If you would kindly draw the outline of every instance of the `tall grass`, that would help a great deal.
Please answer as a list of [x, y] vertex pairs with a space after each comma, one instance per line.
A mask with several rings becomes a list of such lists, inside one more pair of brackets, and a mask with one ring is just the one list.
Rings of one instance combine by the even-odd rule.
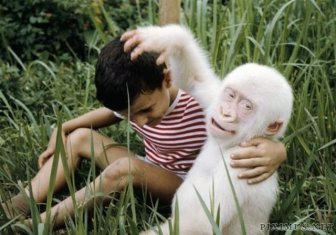
[[[256, 62], [274, 66], [285, 75], [293, 86], [295, 98], [294, 111], [286, 136], [282, 141], [286, 144], [288, 159], [279, 169], [280, 179], [280, 191], [279, 199], [271, 216], [271, 222], [307, 225], [330, 223], [336, 227], [336, 122], [335, 96], [336, 92], [336, 24], [335, 5], [334, 1], [312, 0], [293, 0], [289, 1], [273, 0], [256, 1], [242, 0], [221, 1], [193, 0], [182, 0], [181, 23], [189, 26], [208, 53], [214, 69], [222, 77], [236, 66], [246, 62]], [[14, 71], [10, 64], [0, 63], [2, 79], [13, 76], [20, 77], [24, 96], [18, 97], [5, 90], [0, 91], [0, 168], [0, 197], [4, 200], [20, 189], [19, 180], [26, 184], [37, 169], [36, 158], [44, 149], [47, 144], [53, 123], [57, 123], [57, 117], [61, 116], [64, 121], [98, 106], [94, 98], [94, 89], [92, 78], [94, 71], [93, 64], [71, 59], [65, 62], [36, 61], [26, 64], [13, 52], [15, 56], [20, 72]], [[154, 201], [150, 207], [142, 200], [135, 199], [133, 189], [128, 189], [106, 206], [98, 204], [92, 218], [85, 210], [79, 208], [74, 220], [67, 221], [66, 234], [136, 234], [145, 227], [157, 224], [162, 218]], [[97, 25], [97, 31], [88, 43], [89, 51], [95, 51], [115, 33], [113, 20], [101, 5], [99, 7], [108, 26], [106, 30]], [[138, 139], [131, 132], [131, 138], [127, 138], [127, 125], [122, 125], [103, 130], [103, 132], [124, 143], [130, 142], [131, 148], [141, 149]], [[78, 184], [83, 187], [97, 174], [92, 164], [84, 164], [84, 169], [74, 176], [69, 176], [69, 185]], [[139, 25], [157, 23], [157, 1], [150, 0], [148, 4], [149, 13], [146, 19], [139, 13]], [[286, 231], [271, 231], [271, 234], [331, 234], [331, 230], [313, 228], [314, 231], [292, 230], [287, 228]], [[37, 209], [33, 211], [34, 225], [33, 234], [49, 233], [49, 228], [39, 224]], [[10, 233], [11, 222], [0, 216], [0, 234]], [[55, 200], [49, 196], [47, 202], [47, 211]], [[55, 198], [62, 198], [64, 194], [60, 192]], [[74, 189], [70, 187], [70, 194], [73, 195]]]

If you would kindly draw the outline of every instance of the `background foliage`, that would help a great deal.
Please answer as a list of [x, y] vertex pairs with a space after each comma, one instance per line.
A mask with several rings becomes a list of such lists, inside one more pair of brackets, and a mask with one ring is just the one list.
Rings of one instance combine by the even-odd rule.
[[[141, 19], [142, 15], [146, 13], [145, 2], [114, 0], [101, 1], [79, 0], [74, 1], [64, 0], [49, 0], [9, 1], [1, 0], [0, 7], [0, 21], [1, 49], [4, 53], [1, 54], [0, 58], [4, 60], [8, 60], [12, 61], [12, 52], [5, 50], [9, 47], [24, 61], [36, 59], [48, 59], [53, 60], [58, 59], [66, 54], [70, 54], [73, 58], [86, 59], [88, 46], [91, 41], [97, 25], [99, 29], [104, 30], [109, 26], [113, 35], [126, 29], [132, 25], [135, 25], [137, 20]], [[109, 25], [102, 23], [101, 17], [108, 13], [113, 19]], [[138, 8], [134, 7], [135, 4]]]
[[[244, 0], [215, 1], [197, 0], [182, 0], [181, 23], [189, 26], [208, 53], [214, 68], [222, 77], [236, 66], [245, 62], [257, 62], [274, 66], [286, 76], [294, 87], [295, 103], [294, 113], [284, 142], [287, 147], [288, 159], [279, 170], [281, 191], [278, 202], [271, 216], [271, 222], [310, 225], [308, 230], [272, 231], [272, 234], [327, 234], [332, 232], [311, 226], [315, 224], [332, 224], [336, 227], [335, 209], [336, 205], [336, 110], [335, 106], [336, 82], [336, 6], [334, 1], [316, 0], [293, 0], [289, 1], [273, 0], [254, 1]], [[93, 80], [95, 59], [102, 45], [117, 34], [140, 25], [157, 24], [158, 1], [152, 0], [74, 0], [50, 0], [6, 1], [0, 0], [0, 135], [0, 193], [2, 201], [17, 191], [21, 180], [25, 184], [37, 170], [37, 156], [45, 149], [50, 133], [58, 119], [66, 120], [99, 106], [95, 99]], [[69, 222], [65, 231], [70, 234], [137, 234], [139, 229], [161, 220], [156, 207], [146, 204], [134, 197], [132, 189], [121, 194], [119, 200], [106, 207], [98, 206], [94, 214], [95, 222], [88, 223], [91, 219], [85, 211], [76, 211], [76, 219]], [[127, 128], [122, 124], [101, 131], [122, 142], [127, 143]], [[89, 178], [95, 176], [92, 166], [87, 162], [77, 176], [77, 185], [83, 186]], [[10, 224], [16, 222], [7, 220], [0, 213], [0, 233], [11, 233]], [[132, 134], [130, 146], [138, 151], [142, 149], [139, 139]], [[49, 234], [48, 228], [41, 225], [28, 234]], [[61, 198], [70, 192], [60, 192], [55, 198]]]

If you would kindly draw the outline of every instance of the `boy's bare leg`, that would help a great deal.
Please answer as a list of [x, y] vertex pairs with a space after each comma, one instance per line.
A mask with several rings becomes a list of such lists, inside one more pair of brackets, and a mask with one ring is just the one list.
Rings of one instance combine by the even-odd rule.
[[[88, 129], [83, 128], [73, 131], [75, 132], [70, 133], [67, 139], [66, 148], [69, 172], [72, 173], [77, 167], [82, 158], [91, 159], [91, 141], [93, 144], [94, 152], [96, 163], [99, 167], [103, 169], [118, 158], [128, 156], [133, 156], [133, 153], [129, 153], [126, 148], [116, 145], [111, 139], [104, 136], [95, 131]], [[37, 173], [31, 182], [33, 197], [37, 203], [44, 202], [47, 196], [49, 190], [50, 176], [52, 166], [54, 157], [51, 157]], [[16, 210], [20, 213], [26, 215], [29, 213], [29, 207], [25, 197], [27, 196], [22, 193], [20, 193], [2, 205], [6, 213], [7, 217], [12, 217], [16, 214], [12, 210]], [[59, 160], [56, 174], [55, 191], [59, 190], [63, 186], [65, 185], [64, 169], [60, 157]], [[109, 154], [105, 155], [104, 146], [113, 146], [108, 148]], [[29, 195], [28, 187], [25, 190], [27, 195]], [[92, 141], [90, 140], [92, 135]]]
[[[174, 174], [161, 168], [148, 163], [133, 157], [124, 157], [115, 161], [105, 169], [99, 177], [88, 186], [76, 192], [75, 196], [76, 205], [73, 204], [73, 199], [69, 197], [53, 207], [51, 210], [51, 215], [54, 221], [54, 226], [57, 227], [64, 225], [64, 221], [66, 217], [71, 217], [74, 215], [75, 207], [84, 205], [90, 209], [93, 207], [93, 194], [99, 192], [107, 195], [113, 192], [118, 192], [124, 189], [128, 184], [129, 177], [131, 176], [134, 187], [140, 187], [145, 186], [152, 195], [166, 201], [170, 201], [178, 188], [182, 182], [182, 179]], [[41, 216], [42, 221], [45, 221], [46, 217], [46, 213], [42, 213]], [[114, 153], [111, 149], [107, 154]], [[31, 220], [27, 220], [28, 224], [31, 223]]]

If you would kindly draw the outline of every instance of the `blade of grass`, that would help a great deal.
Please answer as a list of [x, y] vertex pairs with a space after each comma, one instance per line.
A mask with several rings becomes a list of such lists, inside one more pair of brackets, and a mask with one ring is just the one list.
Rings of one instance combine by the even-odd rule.
[[228, 167], [224, 158], [224, 155], [221, 148], [219, 147], [222, 159], [223, 164], [224, 164], [226, 175], [230, 184], [230, 189], [233, 195], [235, 203], [236, 208], [238, 213], [238, 217], [240, 222], [241, 230], [242, 235], [243, 235], [247, 234], [246, 230], [243, 216], [241, 208], [239, 202], [237, 194], [233, 184], [232, 181], [229, 171]]
[[214, 234], [219, 235], [221, 235], [222, 234], [212, 215], [210, 210], [208, 208], [202, 197], [196, 188], [194, 186], [194, 189], [199, 200], [203, 209], [206, 214], [208, 219], [211, 224]]

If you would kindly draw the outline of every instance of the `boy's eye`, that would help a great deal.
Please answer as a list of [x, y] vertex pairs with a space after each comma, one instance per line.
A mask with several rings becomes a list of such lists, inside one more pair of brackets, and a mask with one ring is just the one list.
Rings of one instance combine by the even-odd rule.
[[146, 108], [140, 111], [143, 113], [146, 113], [151, 111], [152, 110], [150, 106], [149, 108]]

